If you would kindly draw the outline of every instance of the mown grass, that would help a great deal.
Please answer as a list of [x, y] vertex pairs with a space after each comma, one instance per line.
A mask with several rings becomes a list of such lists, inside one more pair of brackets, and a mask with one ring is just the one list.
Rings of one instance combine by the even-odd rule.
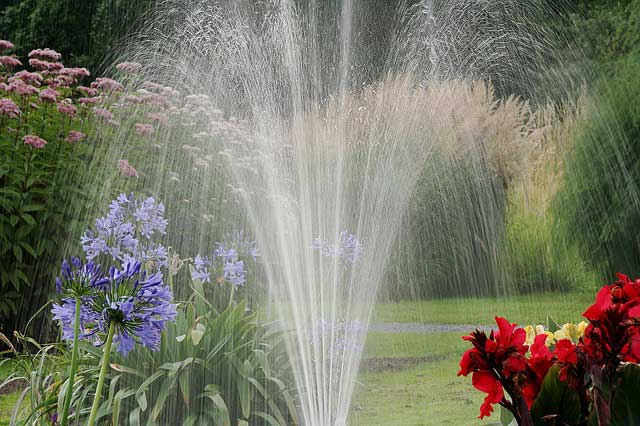
[[518, 324], [545, 323], [548, 316], [559, 323], [580, 321], [582, 312], [594, 301], [596, 290], [564, 294], [558, 293], [547, 293], [515, 296], [511, 298], [456, 298], [429, 300], [410, 300], [395, 302], [380, 303], [376, 306], [373, 317], [373, 322], [409, 322], [447, 324], [493, 325], [496, 314]]
[[397, 372], [389, 371], [360, 374], [353, 403], [350, 425], [370, 426], [377, 425], [392, 426], [487, 425], [496, 422], [497, 418], [482, 422], [477, 419], [479, 407], [483, 399], [482, 393], [473, 390], [469, 379], [457, 377], [457, 359], [448, 359], [419, 365]]
[[358, 378], [351, 416], [350, 424], [362, 426], [376, 425], [385, 426], [488, 425], [497, 422], [497, 416], [484, 421], [477, 420], [479, 408], [484, 396], [472, 388], [470, 378], [457, 377], [459, 358], [468, 345], [461, 338], [460, 333], [437, 333], [429, 334], [407, 333], [369, 333], [365, 348], [365, 357], [414, 358], [433, 358], [431, 360], [397, 370], [369, 371], [364, 367]]

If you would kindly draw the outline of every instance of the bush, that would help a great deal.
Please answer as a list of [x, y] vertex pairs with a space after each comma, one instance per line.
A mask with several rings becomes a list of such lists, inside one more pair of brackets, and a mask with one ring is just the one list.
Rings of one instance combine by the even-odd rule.
[[[36, 283], [49, 282], [51, 261], [57, 264], [64, 240], [77, 229], [69, 205], [81, 207], [86, 203], [86, 193], [80, 190], [77, 172], [94, 150], [86, 137], [94, 132], [86, 118], [90, 108], [78, 102], [82, 95], [79, 83], [89, 75], [86, 69], [66, 68], [56, 59], [60, 56], [55, 52], [38, 50], [30, 55], [30, 61], [36, 68], [36, 72], [20, 71], [10, 63], [19, 64], [17, 57], [6, 55], [0, 70], [0, 156], [3, 160], [0, 166], [0, 290], [0, 323], [15, 329], [20, 321], [8, 321], [16, 317], [29, 318], [43, 297], [42, 289], [47, 289], [48, 285], [36, 286]], [[22, 310], [27, 304], [31, 306], [25, 316]]]
[[562, 234], [558, 232], [548, 210], [526, 209], [527, 203], [522, 199], [516, 200], [512, 199], [507, 209], [506, 218], [506, 242], [504, 250], [503, 264], [507, 272], [507, 287], [510, 292], [525, 293], [551, 291], [560, 291], [565, 292], [573, 290], [590, 288], [597, 280], [581, 257], [577, 245], [571, 242], [571, 238], [563, 238]]
[[615, 78], [608, 83], [602, 82], [587, 115], [577, 126], [577, 132], [572, 142], [573, 148], [566, 157], [566, 170], [563, 176], [562, 186], [553, 203], [553, 213], [561, 230], [579, 242], [582, 256], [593, 264], [601, 275], [611, 277], [615, 271], [626, 270], [634, 274], [640, 273], [640, 241], [638, 234], [640, 227], [640, 196], [638, 190], [640, 179], [640, 146], [637, 142], [640, 138], [640, 84], [637, 77], [640, 70], [639, 56], [633, 56], [620, 63]]

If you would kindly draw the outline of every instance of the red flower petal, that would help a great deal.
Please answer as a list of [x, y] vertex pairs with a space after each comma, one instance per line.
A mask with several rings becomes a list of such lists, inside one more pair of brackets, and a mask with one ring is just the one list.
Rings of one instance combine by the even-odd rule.
[[609, 286], [605, 286], [597, 294], [595, 303], [588, 308], [583, 314], [584, 317], [592, 321], [598, 321], [606, 310], [606, 309], [612, 305], [611, 290]]

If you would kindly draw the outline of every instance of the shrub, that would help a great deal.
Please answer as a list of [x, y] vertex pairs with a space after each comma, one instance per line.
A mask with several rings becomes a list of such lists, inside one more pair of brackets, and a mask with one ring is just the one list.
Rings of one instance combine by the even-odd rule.
[[29, 61], [34, 71], [18, 70], [20, 61], [13, 56], [5, 55], [0, 71], [0, 156], [3, 160], [0, 166], [0, 256], [4, 259], [0, 263], [0, 322], [10, 329], [18, 324], [8, 319], [17, 316], [29, 318], [33, 312], [32, 306], [26, 316], [21, 312], [26, 305], [42, 299], [42, 289], [49, 287], [33, 285], [46, 280], [51, 272], [46, 261], [58, 258], [65, 239], [76, 230], [68, 205], [83, 206], [87, 194], [80, 190], [75, 170], [79, 170], [93, 150], [90, 142], [92, 130], [86, 119], [90, 109], [79, 102], [82, 96], [80, 82], [90, 74], [86, 69], [64, 67], [59, 61], [60, 54], [48, 49], [36, 49], [29, 54]]
[[610, 276], [617, 270], [626, 270], [636, 273], [640, 273], [640, 241], [637, 236], [640, 225], [640, 198], [638, 194], [638, 184], [640, 180], [640, 170], [637, 160], [640, 156], [640, 146], [636, 143], [640, 136], [640, 105], [637, 101], [640, 96], [640, 85], [637, 78], [640, 67], [637, 57], [631, 57], [620, 64], [616, 77], [608, 83], [602, 82], [585, 116], [577, 125], [577, 130], [572, 141], [572, 148], [566, 156], [562, 185], [553, 202], [552, 208], [559, 227], [566, 235], [570, 235], [579, 243], [582, 256], [593, 264], [601, 275]]

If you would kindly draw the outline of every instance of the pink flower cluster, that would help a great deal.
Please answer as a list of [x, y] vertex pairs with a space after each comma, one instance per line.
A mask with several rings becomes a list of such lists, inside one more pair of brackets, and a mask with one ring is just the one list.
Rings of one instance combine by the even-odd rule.
[[36, 149], [40, 149], [47, 145], [47, 141], [35, 135], [24, 135], [23, 140], [24, 144]]
[[0, 101], [0, 114], [9, 118], [16, 118], [22, 114], [18, 106], [11, 100], [7, 98], [2, 98]]
[[116, 69], [126, 74], [132, 74], [137, 73], [142, 70], [142, 66], [140, 63], [136, 62], [124, 62], [117, 65]]
[[118, 161], [118, 168], [123, 177], [138, 177], [138, 173], [136, 169], [132, 166], [129, 164], [128, 160], [124, 159], [122, 159]]

